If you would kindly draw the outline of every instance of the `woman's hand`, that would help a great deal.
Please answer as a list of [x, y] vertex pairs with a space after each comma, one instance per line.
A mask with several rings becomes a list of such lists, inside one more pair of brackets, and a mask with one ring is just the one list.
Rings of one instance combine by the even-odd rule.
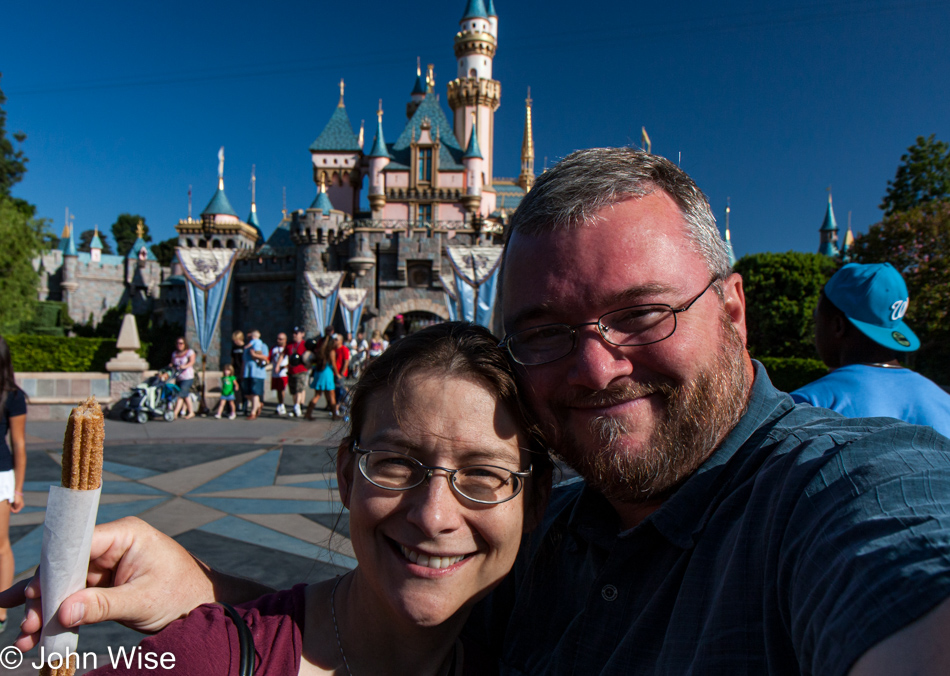
[[16, 491], [13, 499], [10, 505], [10, 513], [19, 513], [24, 506], [24, 498], [21, 491]]

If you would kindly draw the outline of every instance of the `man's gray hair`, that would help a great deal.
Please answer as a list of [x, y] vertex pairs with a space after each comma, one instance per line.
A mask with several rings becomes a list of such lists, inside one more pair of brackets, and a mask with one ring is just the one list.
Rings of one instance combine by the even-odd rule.
[[707, 198], [688, 175], [668, 159], [633, 148], [598, 148], [576, 151], [542, 174], [511, 217], [508, 239], [514, 234], [537, 235], [564, 229], [571, 229], [594, 221], [596, 214], [606, 207], [633, 198], [645, 196], [659, 189], [667, 193], [679, 207], [685, 223], [688, 237], [705, 260], [711, 274], [721, 279], [731, 273], [730, 258], [725, 243], [720, 235]]

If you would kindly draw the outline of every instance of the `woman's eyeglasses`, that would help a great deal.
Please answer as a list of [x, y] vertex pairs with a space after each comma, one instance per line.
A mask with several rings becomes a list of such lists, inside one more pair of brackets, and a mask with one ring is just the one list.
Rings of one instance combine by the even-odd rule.
[[358, 463], [361, 474], [373, 485], [387, 490], [404, 491], [414, 488], [429, 480], [437, 470], [445, 472], [451, 488], [458, 496], [480, 504], [499, 504], [515, 498], [521, 491], [525, 480], [532, 472], [531, 466], [525, 471], [515, 471], [492, 465], [472, 465], [456, 469], [425, 465], [416, 459], [403, 453], [362, 449], [354, 442], [351, 450], [360, 456]]

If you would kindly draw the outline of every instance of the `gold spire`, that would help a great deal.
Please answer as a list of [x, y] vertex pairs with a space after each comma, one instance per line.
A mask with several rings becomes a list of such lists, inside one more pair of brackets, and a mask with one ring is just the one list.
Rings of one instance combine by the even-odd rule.
[[251, 180], [252, 200], [252, 211], [256, 211], [255, 210], [254, 206], [256, 202], [256, 177], [255, 175], [256, 165], [252, 164]]
[[377, 113], [378, 121], [381, 123], [383, 115], [382, 101], [381, 97], [379, 100]]
[[730, 228], [729, 222], [731, 209], [730, 204], [730, 198], [727, 197], [727, 205], [725, 211], [726, 218], [725, 229], [725, 240], [729, 243], [731, 239]]
[[344, 107], [344, 95], [345, 85], [344, 80], [345, 79], [341, 78], [340, 83], [340, 100], [338, 104], [340, 108]]
[[136, 229], [137, 238], [142, 239], [144, 236], [144, 223], [142, 219], [140, 219], [137, 224]]
[[361, 123], [358, 138], [358, 145], [362, 151], [364, 144], [364, 136], [365, 120], [361, 120]]
[[644, 146], [647, 153], [652, 153], [652, 143], [645, 127], [646, 126], [642, 126], [642, 141]]
[[521, 157], [522, 163], [521, 173], [519, 177], [519, 185], [527, 192], [531, 190], [535, 180], [534, 167], [534, 151], [532, 117], [532, 106], [533, 102], [531, 98], [530, 87], [528, 87], [525, 103], [525, 123]]
[[417, 57], [417, 77], [421, 77], [421, 57]]
[[319, 190], [322, 194], [326, 192], [326, 172], [321, 172], [320, 176], [319, 185]]
[[435, 84], [434, 73], [434, 64], [428, 64], [427, 74], [426, 78], [427, 92], [431, 92], [434, 91]]

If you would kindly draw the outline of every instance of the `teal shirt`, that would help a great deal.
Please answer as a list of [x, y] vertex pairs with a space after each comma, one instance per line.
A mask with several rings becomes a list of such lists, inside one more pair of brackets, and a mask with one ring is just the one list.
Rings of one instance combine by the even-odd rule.
[[498, 657], [503, 675], [667, 674], [673, 676], [759, 674], [844, 674], [864, 652], [950, 597], [950, 441], [930, 429], [885, 419], [848, 419], [827, 410], [797, 404], [772, 386], [759, 363], [747, 412], [717, 450], [659, 509], [634, 528], [624, 531], [613, 508], [580, 480], [555, 488], [543, 523], [521, 551], [512, 574], [473, 612], [465, 632], [471, 643]]

